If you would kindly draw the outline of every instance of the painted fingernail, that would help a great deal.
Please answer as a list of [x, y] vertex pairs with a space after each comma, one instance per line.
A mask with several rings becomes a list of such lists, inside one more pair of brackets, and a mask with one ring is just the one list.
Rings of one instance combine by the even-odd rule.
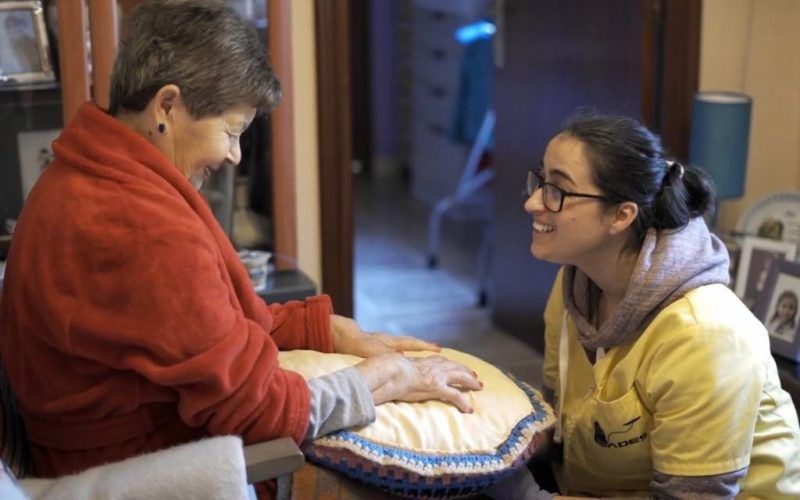
[[471, 414], [474, 413], [474, 409], [473, 408], [469, 408], [467, 413]]

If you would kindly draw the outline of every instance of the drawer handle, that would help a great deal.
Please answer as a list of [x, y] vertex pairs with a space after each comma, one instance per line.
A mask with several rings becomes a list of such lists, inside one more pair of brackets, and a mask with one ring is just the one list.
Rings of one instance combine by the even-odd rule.
[[438, 60], [442, 60], [446, 58], [447, 54], [445, 50], [438, 48], [430, 51], [430, 55], [433, 59]]

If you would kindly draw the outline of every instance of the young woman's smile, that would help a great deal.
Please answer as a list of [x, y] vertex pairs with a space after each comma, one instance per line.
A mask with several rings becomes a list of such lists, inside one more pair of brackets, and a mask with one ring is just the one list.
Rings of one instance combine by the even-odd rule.
[[531, 252], [537, 258], [555, 263], [577, 265], [596, 255], [598, 247], [606, 244], [610, 219], [606, 203], [591, 196], [602, 196], [592, 180], [590, 167], [583, 143], [567, 134], [561, 134], [550, 140], [543, 159], [541, 172], [536, 173], [534, 188], [524, 206], [525, 210], [533, 216]]

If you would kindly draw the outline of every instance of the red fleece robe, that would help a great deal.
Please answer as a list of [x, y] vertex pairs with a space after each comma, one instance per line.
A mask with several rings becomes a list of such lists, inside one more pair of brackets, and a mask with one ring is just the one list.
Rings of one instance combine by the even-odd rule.
[[56, 157], [32, 190], [16, 226], [6, 271], [1, 310], [1, 355], [30, 437], [37, 475], [58, 476], [208, 435], [239, 434], [249, 443], [288, 435], [299, 442], [305, 435], [309, 417], [309, 390], [301, 376], [278, 367], [277, 350], [303, 348], [331, 352], [330, 301], [326, 295], [269, 307], [256, 294], [235, 251], [200, 195], [165, 156], [139, 135], [92, 104], [85, 104], [53, 145]]

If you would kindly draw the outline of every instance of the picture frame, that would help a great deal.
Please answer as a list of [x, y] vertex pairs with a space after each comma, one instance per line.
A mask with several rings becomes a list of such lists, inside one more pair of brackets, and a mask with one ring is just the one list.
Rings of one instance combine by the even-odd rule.
[[729, 281], [728, 286], [731, 290], [735, 290], [736, 278], [741, 252], [741, 237], [733, 235], [729, 233], [718, 233], [717, 235], [724, 244], [729, 256]]
[[792, 242], [778, 241], [764, 238], [752, 237], [745, 237], [742, 242], [734, 290], [748, 308], [753, 309], [759, 296], [764, 290], [772, 265], [784, 260], [792, 261], [796, 258], [797, 245]]
[[744, 235], [748, 235], [781, 241], [788, 241], [800, 246], [800, 191], [796, 190], [772, 193], [762, 198], [750, 206], [740, 217], [737, 224], [737, 232]]
[[800, 263], [782, 260], [777, 262], [772, 266], [763, 291], [759, 297], [753, 313], [766, 326], [770, 339], [772, 353], [799, 363], [800, 361]]
[[46, 167], [52, 162], [54, 155], [52, 148], [52, 143], [61, 133], [61, 129], [45, 129], [47, 130], [27, 131], [17, 133], [17, 144], [19, 156], [20, 174], [22, 189], [22, 199], [25, 200], [36, 181]]
[[50, 57], [50, 45], [47, 33], [44, 8], [40, 0], [12, 0], [0, 2], [0, 88], [15, 88], [23, 85], [55, 81], [55, 75]]

